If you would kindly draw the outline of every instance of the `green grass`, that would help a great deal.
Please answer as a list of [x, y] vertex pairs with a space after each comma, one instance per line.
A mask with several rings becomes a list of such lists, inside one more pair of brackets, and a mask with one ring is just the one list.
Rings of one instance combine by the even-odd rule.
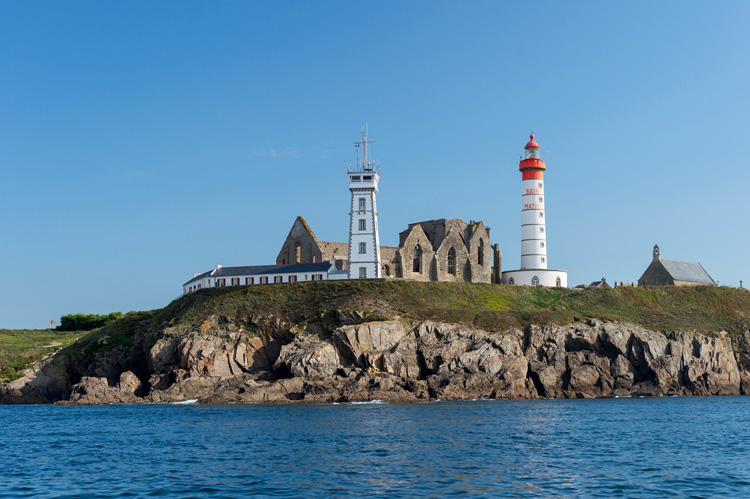
[[[395, 281], [326, 281], [277, 285], [205, 289], [177, 299], [162, 309], [144, 312], [130, 312], [111, 324], [91, 332], [64, 350], [65, 354], [92, 360], [97, 353], [140, 341], [147, 347], [153, 344], [168, 326], [200, 324], [210, 316], [224, 316], [244, 321], [251, 317], [280, 319], [287, 323], [335, 326], [336, 311], [363, 311], [369, 320], [401, 319], [414, 321], [433, 320], [463, 325], [495, 332], [547, 323], [567, 324], [592, 318], [608, 321], [630, 322], [658, 331], [693, 331], [709, 333], [725, 330], [732, 335], [750, 330], [750, 292], [732, 288], [706, 287], [685, 288], [665, 287], [599, 289], [578, 290], [559, 288], [500, 286], [484, 284]], [[49, 344], [48, 336], [61, 333], [39, 331], [27, 333], [36, 343], [26, 339], [20, 333], [0, 330], [0, 350], [18, 348], [16, 357], [25, 348], [31, 350], [34, 344], [35, 359], [45, 352], [38, 345]], [[13, 367], [9, 362], [0, 356], [0, 368]]]
[[178, 323], [190, 323], [203, 320], [209, 315], [240, 316], [272, 315], [287, 321], [300, 322], [315, 321], [322, 313], [333, 310], [374, 310], [382, 317], [395, 317], [417, 320], [436, 320], [475, 326], [494, 331], [525, 327], [530, 324], [548, 322], [563, 324], [588, 318], [630, 322], [657, 330], [693, 330], [701, 332], [724, 330], [734, 333], [748, 330], [750, 322], [750, 292], [733, 288], [707, 287], [682, 288], [672, 287], [623, 288], [578, 290], [558, 288], [500, 286], [484, 284], [393, 281], [344, 281], [282, 285], [207, 289], [178, 299], [159, 312], [162, 320]]
[[16, 379], [21, 376], [20, 371], [28, 368], [34, 363], [51, 353], [74, 342], [77, 337], [83, 334], [79, 332], [57, 332], [51, 329], [41, 330], [10, 330], [0, 329], [0, 384]]

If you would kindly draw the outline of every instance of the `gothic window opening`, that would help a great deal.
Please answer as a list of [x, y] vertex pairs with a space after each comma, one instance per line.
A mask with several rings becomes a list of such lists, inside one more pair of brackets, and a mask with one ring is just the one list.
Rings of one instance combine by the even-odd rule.
[[456, 253], [455, 248], [451, 247], [451, 248], [448, 253], [448, 266], [447, 264], [449, 274], [456, 275]]
[[415, 247], [414, 253], [413, 268], [413, 272], [418, 273], [422, 273], [422, 251], [421, 247], [418, 243]]
[[532, 286], [539, 286], [539, 279], [537, 276], [533, 276], [531, 282]]
[[480, 239], [478, 253], [478, 261], [479, 265], [483, 265], [484, 261], [484, 244], [483, 239]]
[[556, 279], [556, 287], [561, 287], [561, 279], [562, 278], [558, 277]]
[[296, 243], [295, 248], [295, 263], [300, 263], [301, 252], [300, 243]]

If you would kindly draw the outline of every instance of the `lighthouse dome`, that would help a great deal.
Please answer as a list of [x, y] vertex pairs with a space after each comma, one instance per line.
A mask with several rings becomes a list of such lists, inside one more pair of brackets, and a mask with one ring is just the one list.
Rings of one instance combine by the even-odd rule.
[[534, 136], [533, 134], [529, 136], [531, 140], [526, 144], [525, 149], [539, 149], [540, 147], [538, 143], [534, 140]]

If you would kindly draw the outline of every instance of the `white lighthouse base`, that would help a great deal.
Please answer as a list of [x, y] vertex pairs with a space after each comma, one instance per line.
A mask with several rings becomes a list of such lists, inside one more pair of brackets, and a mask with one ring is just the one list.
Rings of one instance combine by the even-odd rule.
[[532, 286], [563, 287], [567, 287], [567, 271], [563, 270], [547, 269], [525, 269], [502, 272], [501, 278], [502, 284], [509, 285]]

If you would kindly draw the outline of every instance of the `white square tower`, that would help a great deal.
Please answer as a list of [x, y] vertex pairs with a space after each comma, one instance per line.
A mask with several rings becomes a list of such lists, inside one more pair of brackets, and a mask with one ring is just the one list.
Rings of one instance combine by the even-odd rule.
[[379, 178], [379, 167], [374, 167], [368, 158], [368, 144], [375, 141], [368, 141], [367, 132], [364, 128], [362, 134], [362, 141], [354, 144], [358, 147], [362, 145], [363, 159], [361, 166], [358, 164], [354, 171], [347, 170], [351, 195], [348, 263], [348, 279], [373, 278], [381, 278], [381, 272], [380, 251], [376, 200]]

